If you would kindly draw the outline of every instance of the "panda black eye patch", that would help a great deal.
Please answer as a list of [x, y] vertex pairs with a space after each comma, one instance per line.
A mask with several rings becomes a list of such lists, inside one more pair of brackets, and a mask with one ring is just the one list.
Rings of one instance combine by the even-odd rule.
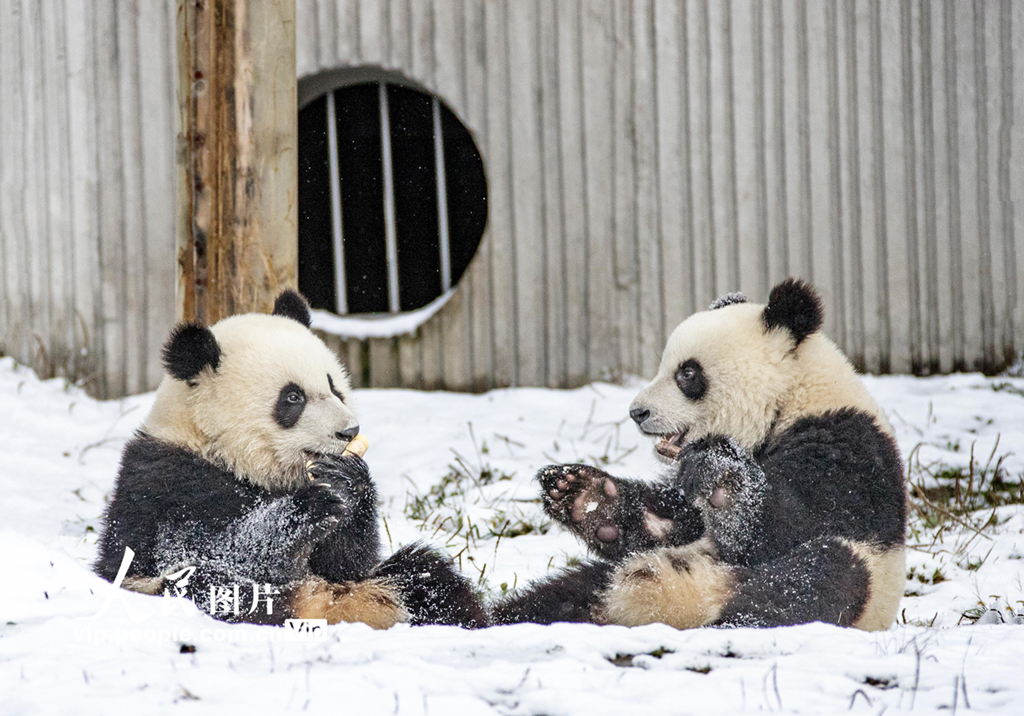
[[675, 374], [676, 383], [685, 397], [694, 401], [702, 399], [706, 393], [708, 386], [708, 381], [700, 363], [694, 359], [689, 359], [680, 365]]
[[284, 386], [281, 390], [275, 407], [274, 414], [275, 421], [283, 428], [287, 429], [292, 427], [297, 423], [303, 412], [306, 405], [306, 395], [300, 386], [293, 382]]

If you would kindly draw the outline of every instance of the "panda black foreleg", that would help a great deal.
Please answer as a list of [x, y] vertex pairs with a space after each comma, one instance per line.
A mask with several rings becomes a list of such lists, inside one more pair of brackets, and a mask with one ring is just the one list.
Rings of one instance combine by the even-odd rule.
[[351, 508], [342, 497], [326, 483], [313, 483], [290, 495], [278, 498], [257, 508], [229, 525], [221, 535], [213, 535], [197, 543], [205, 545], [204, 561], [219, 563], [227, 571], [232, 571], [258, 582], [284, 584], [308, 574], [308, 559], [317, 544], [351, 518]]
[[487, 618], [479, 599], [468, 580], [457, 571], [449, 558], [425, 544], [417, 542], [400, 549], [373, 570], [372, 578], [391, 585], [398, 591], [411, 624], [442, 624], [476, 628], [486, 626]]
[[[324, 484], [313, 484], [295, 493], [264, 503], [227, 524], [223, 530], [212, 531], [195, 521], [164, 529], [155, 557], [155, 563], [166, 584], [166, 577], [189, 567], [195, 567], [184, 586], [199, 608], [216, 617], [233, 621], [253, 621], [263, 623], [279, 623], [288, 616], [280, 605], [288, 598], [274, 596], [284, 593], [287, 587], [309, 576], [308, 558], [315, 545], [348, 516], [347, 507], [334, 491]], [[279, 606], [275, 613], [272, 605], [275, 601]]]
[[627, 555], [665, 545], [683, 545], [698, 539], [704, 530], [700, 513], [676, 486], [614, 477], [596, 468], [585, 465], [562, 465], [545, 467], [536, 476], [542, 487], [543, 506], [546, 513], [572, 531], [595, 553], [604, 559], [617, 560]]
[[870, 573], [864, 561], [845, 540], [826, 537], [804, 543], [783, 557], [750, 568], [725, 605], [716, 623], [725, 626], [754, 626], [765, 627], [797, 624], [818, 621], [845, 626], [855, 625], [864, 612], [870, 595]]
[[379, 534], [376, 490], [365, 461], [355, 456], [339, 457], [322, 457], [309, 470], [314, 480], [326, 482], [347, 506], [348, 518], [346, 524], [340, 524], [317, 545], [310, 556], [309, 565], [312, 573], [332, 582], [339, 582], [365, 579], [380, 560], [381, 544]]
[[594, 561], [567, 568], [556, 576], [538, 580], [491, 606], [491, 620], [493, 624], [533, 623], [546, 624], [557, 622], [595, 622], [594, 611], [601, 603], [603, 594], [610, 584], [615, 564], [604, 561]]
[[197, 566], [197, 572], [208, 572], [220, 578], [237, 578], [260, 583], [285, 584], [308, 574], [307, 559], [314, 546], [330, 532], [345, 516], [345, 507], [327, 486], [313, 484], [299, 492], [263, 504], [228, 523], [223, 530], [213, 531], [197, 522], [187, 522], [162, 530], [154, 558], [161, 574], [182, 565]]
[[702, 514], [706, 538], [714, 545], [718, 558], [730, 564], [748, 564], [752, 553], [766, 548], [765, 530], [766, 514], [782, 514], [776, 495], [771, 494], [764, 471], [755, 459], [732, 440], [722, 435], [710, 435], [686, 445], [679, 455], [676, 474], [673, 483]]

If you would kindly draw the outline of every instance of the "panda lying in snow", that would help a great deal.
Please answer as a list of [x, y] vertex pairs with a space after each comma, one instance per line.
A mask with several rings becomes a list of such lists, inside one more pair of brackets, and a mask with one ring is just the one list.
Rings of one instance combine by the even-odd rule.
[[819, 298], [808, 284], [790, 279], [773, 288], [767, 306], [752, 304], [739, 294], [727, 296], [681, 323], [670, 336], [656, 378], [634, 399], [629, 413], [643, 434], [659, 439], [658, 452], [675, 463], [671, 477], [652, 483], [613, 477], [597, 469], [579, 465], [547, 467], [538, 474], [546, 512], [578, 535], [602, 560], [586, 563], [534, 584], [494, 607], [496, 623], [574, 621], [636, 625], [659, 622], [682, 628], [715, 625], [771, 626], [820, 621], [872, 630], [887, 629], [895, 619], [904, 584], [905, 487], [902, 465], [890, 426], [839, 349], [819, 332], [822, 316]]
[[[358, 431], [346, 373], [333, 354], [310, 330], [309, 307], [298, 293], [286, 291], [278, 297], [272, 315], [248, 314], [227, 318], [208, 328], [186, 323], [175, 328], [163, 351], [167, 375], [158, 390], [154, 406], [138, 434], [127, 444], [106, 520], [96, 572], [113, 582], [128, 546], [136, 553], [123, 585], [140, 592], [162, 593], [166, 576], [193, 565], [187, 592], [202, 610], [211, 611], [211, 589], [238, 587], [238, 603], [220, 618], [278, 624], [291, 617], [363, 622], [382, 629], [401, 621], [482, 626], [486, 617], [469, 584], [442, 555], [423, 545], [409, 545], [381, 562], [375, 489], [364, 461], [356, 456], [338, 457]], [[267, 592], [275, 592], [267, 614]]]

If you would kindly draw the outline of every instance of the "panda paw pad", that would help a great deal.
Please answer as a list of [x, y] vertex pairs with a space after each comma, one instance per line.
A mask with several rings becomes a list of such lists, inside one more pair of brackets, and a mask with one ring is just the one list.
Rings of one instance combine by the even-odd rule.
[[600, 546], [617, 541], [622, 536], [617, 521], [619, 489], [615, 479], [598, 469], [583, 465], [564, 465], [545, 468], [537, 475], [542, 487], [544, 508], [549, 515], [570, 529], [592, 546]]

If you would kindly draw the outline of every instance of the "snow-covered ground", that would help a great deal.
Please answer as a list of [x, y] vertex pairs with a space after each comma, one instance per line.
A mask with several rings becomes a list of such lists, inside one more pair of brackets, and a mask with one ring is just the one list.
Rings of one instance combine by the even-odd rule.
[[[100, 403], [58, 380], [43, 382], [5, 358], [0, 363], [0, 713], [237, 713], [327, 712], [341, 714], [529, 714], [728, 713], [757, 710], [808, 713], [954, 710], [1022, 713], [1024, 626], [957, 626], [963, 612], [988, 604], [1024, 611], [1024, 508], [1012, 505], [995, 510], [995, 525], [978, 534], [967, 524], [949, 523], [939, 532], [912, 519], [907, 590], [900, 626], [872, 634], [815, 624], [789, 628], [679, 631], [659, 625], [640, 628], [518, 625], [470, 632], [455, 628], [399, 626], [381, 633], [360, 625], [330, 626], [320, 638], [305, 638], [280, 628], [222, 624], [183, 603], [116, 590], [90, 572], [103, 508], [116, 473], [120, 450], [151, 406], [152, 394]], [[577, 541], [541, 516], [532, 475], [548, 462], [595, 461], [617, 475], [652, 476], [660, 469], [650, 448], [624, 418], [637, 386], [594, 385], [571, 391], [514, 389], [477, 396], [392, 390], [357, 391], [357, 409], [371, 445], [367, 458], [379, 487], [391, 548], [424, 537], [457, 556], [463, 571], [493, 596], [584, 555]], [[940, 378], [866, 378], [867, 386], [887, 410], [905, 456], [932, 473], [971, 465], [978, 475], [1004, 457], [1001, 467], [1014, 483], [1024, 475], [1024, 380], [964, 375]]]

